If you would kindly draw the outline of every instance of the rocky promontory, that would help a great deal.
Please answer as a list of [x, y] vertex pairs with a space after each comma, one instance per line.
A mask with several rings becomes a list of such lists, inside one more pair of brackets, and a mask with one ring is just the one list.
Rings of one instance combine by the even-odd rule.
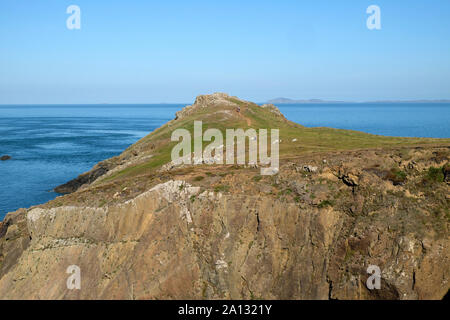
[[[45, 204], [9, 213], [0, 225], [0, 297], [4, 299], [442, 299], [450, 289], [449, 173], [450, 139], [439, 139], [382, 137], [354, 131], [325, 128], [306, 128], [287, 120], [274, 105], [262, 106], [220, 93], [199, 96], [194, 104], [177, 113], [176, 118], [145, 137], [116, 157], [104, 161], [57, 190], [65, 194]], [[279, 128], [280, 167], [277, 175], [263, 176], [256, 166], [205, 164], [190, 166], [170, 166], [170, 152], [175, 143], [170, 140], [171, 132], [178, 127], [192, 130], [193, 120], [201, 120], [207, 128]], [[381, 272], [381, 289], [368, 289], [368, 266], [378, 266]], [[81, 289], [71, 289], [67, 286], [69, 266], [78, 266], [81, 271]]]

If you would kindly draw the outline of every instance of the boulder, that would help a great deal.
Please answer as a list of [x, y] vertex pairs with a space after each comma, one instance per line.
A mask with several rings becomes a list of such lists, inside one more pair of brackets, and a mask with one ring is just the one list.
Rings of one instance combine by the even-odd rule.
[[342, 179], [345, 184], [353, 187], [358, 186], [359, 182], [359, 177], [351, 173], [347, 173], [349, 174], [343, 175]]
[[449, 184], [450, 184], [450, 163], [446, 163], [448, 164], [444, 165], [442, 170], [443, 170], [444, 177], [444, 181]]
[[306, 172], [310, 172], [312, 173], [317, 172], [318, 168], [318, 167], [310, 165], [305, 165], [304, 164], [303, 169]]

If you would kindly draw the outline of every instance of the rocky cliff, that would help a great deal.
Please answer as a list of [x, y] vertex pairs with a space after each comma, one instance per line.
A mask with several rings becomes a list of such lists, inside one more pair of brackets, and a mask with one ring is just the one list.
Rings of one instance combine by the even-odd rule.
[[[285, 119], [273, 105], [263, 107], [223, 94], [198, 97], [195, 103], [178, 113], [176, 118], [135, 144], [118, 157], [106, 160], [70, 183], [63, 190], [70, 193], [42, 205], [9, 213], [0, 225], [0, 297], [4, 299], [347, 299], [442, 299], [450, 287], [449, 188], [449, 167], [450, 141], [446, 139], [415, 139], [382, 137], [351, 131], [322, 128], [304, 128]], [[180, 127], [192, 129], [191, 122], [200, 119], [210, 128], [280, 128], [280, 169], [277, 175], [261, 176], [257, 167], [225, 165], [170, 166], [170, 131]], [[366, 287], [368, 265], [380, 266], [382, 288], [370, 290]], [[67, 268], [72, 265], [80, 266], [82, 288], [73, 290], [67, 288]]]

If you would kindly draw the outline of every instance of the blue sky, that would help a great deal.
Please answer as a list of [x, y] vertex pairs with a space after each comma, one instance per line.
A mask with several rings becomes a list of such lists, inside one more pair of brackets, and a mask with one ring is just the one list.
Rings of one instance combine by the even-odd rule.
[[[210, 1], [64, 0], [1, 0], [0, 5], [0, 104], [43, 103], [135, 103], [190, 102], [199, 94], [221, 91], [258, 102], [277, 97], [339, 99], [356, 101], [379, 99], [421, 99], [450, 98], [450, 0], [348, 1], [260, 1]], [[66, 25], [66, 8], [73, 3], [81, 8], [81, 30], [67, 30]], [[366, 26], [366, 8], [373, 3], [381, 8], [381, 30], [368, 30]]]

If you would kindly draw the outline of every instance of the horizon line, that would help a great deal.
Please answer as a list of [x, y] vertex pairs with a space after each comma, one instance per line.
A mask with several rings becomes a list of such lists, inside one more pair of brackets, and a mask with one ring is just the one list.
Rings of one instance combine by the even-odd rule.
[[[304, 99], [295, 99], [280, 97], [278, 98], [271, 99], [264, 101], [259, 101], [254, 103], [261, 104], [271, 103], [286, 104], [343, 104], [348, 103], [353, 104], [380, 103], [450, 103], [450, 99], [397, 99], [353, 101], [347, 100], [327, 100], [318, 98]], [[175, 105], [179, 104], [188, 105], [194, 102], [114, 102], [108, 103], [110, 102], [94, 103], [84, 102], [82, 103], [0, 103], [0, 106], [54, 106], [58, 105], [63, 106], [70, 106], [91, 105], [102, 106], [133, 105]], [[272, 102], [275, 100], [287, 100], [287, 102]]]

